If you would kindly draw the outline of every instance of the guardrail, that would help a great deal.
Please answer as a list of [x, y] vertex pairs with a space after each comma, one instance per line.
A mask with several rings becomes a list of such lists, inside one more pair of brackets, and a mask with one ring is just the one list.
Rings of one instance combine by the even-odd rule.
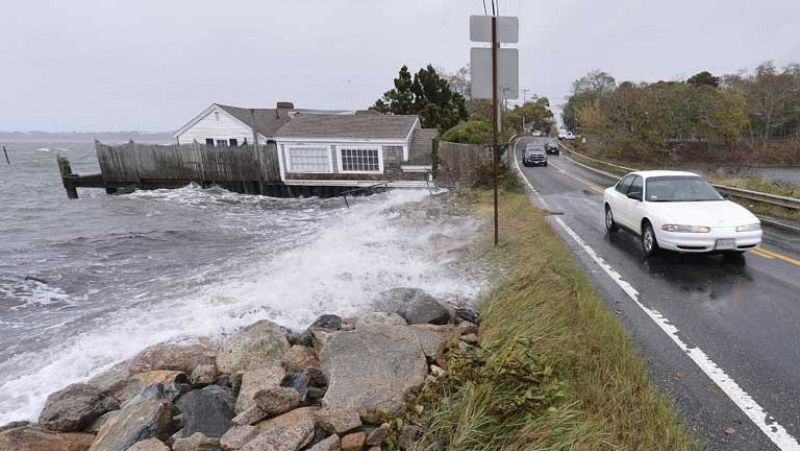
[[[800, 199], [784, 196], [721, 185], [712, 185], [718, 189], [724, 190], [731, 196], [749, 200], [755, 202], [778, 206], [792, 210], [800, 210]], [[561, 147], [574, 157], [576, 156], [580, 159], [591, 161], [618, 173], [607, 172], [578, 162], [575, 162], [586, 168], [611, 179], [616, 179], [629, 172], [635, 171], [638, 169], [617, 165], [599, 160], [582, 154], [560, 142]]]

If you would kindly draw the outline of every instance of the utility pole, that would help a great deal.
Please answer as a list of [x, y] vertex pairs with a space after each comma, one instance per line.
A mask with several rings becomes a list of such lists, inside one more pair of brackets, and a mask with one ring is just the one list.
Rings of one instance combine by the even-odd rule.
[[498, 47], [497, 38], [497, 17], [493, 15], [491, 19], [492, 47], [492, 98], [493, 106], [492, 110], [494, 115], [493, 121], [493, 185], [494, 207], [494, 245], [497, 246], [499, 241], [498, 220], [498, 158], [499, 154], [498, 143], [498, 122], [499, 120], [498, 107], [497, 58], [497, 51]]

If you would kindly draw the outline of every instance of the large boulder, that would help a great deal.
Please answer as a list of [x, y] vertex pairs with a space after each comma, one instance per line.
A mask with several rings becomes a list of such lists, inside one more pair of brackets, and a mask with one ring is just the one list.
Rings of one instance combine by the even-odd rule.
[[320, 355], [321, 365], [329, 380], [329, 386], [322, 403], [326, 407], [350, 409], [355, 410], [362, 414], [377, 407], [402, 403], [405, 391], [423, 383], [427, 372], [426, 358], [414, 331], [406, 326], [393, 326], [381, 328], [357, 328], [352, 331], [343, 331], [333, 334]]
[[234, 401], [232, 393], [224, 388], [216, 385], [210, 385], [202, 389], [191, 391], [181, 398], [178, 404], [181, 410], [183, 418], [183, 426], [182, 437], [188, 437], [198, 432], [208, 437], [221, 437], [230, 427], [234, 412]]
[[24, 426], [8, 429], [0, 433], [0, 450], [5, 451], [86, 451], [91, 445], [94, 438], [93, 434], [81, 433], [58, 433], [31, 426]]
[[300, 345], [293, 345], [283, 357], [281, 362], [286, 371], [291, 372], [301, 372], [310, 367], [319, 367], [319, 362], [316, 354], [313, 348]]
[[94, 386], [86, 384], [72, 384], [63, 389], [48, 396], [45, 406], [39, 417], [39, 424], [50, 430], [65, 432], [74, 432], [82, 430], [105, 413], [120, 408], [117, 400], [103, 394]]
[[155, 370], [130, 376], [114, 393], [114, 397], [123, 403], [139, 395], [142, 391], [155, 384], [161, 384], [164, 388], [164, 392], [170, 399], [170, 401], [174, 400], [181, 394], [190, 389], [189, 380], [185, 373], [177, 371], [167, 370]]
[[297, 407], [300, 403], [300, 395], [297, 390], [287, 387], [274, 386], [258, 391], [254, 396], [254, 400], [258, 408], [265, 412], [270, 416], [275, 416], [286, 412]]
[[171, 431], [172, 411], [173, 406], [162, 384], [154, 384], [143, 391], [124, 405], [119, 414], [109, 420], [100, 430], [91, 446], [90, 451], [124, 451], [129, 447], [142, 440], [153, 438], [165, 440], [169, 437]]
[[356, 328], [376, 327], [399, 326], [407, 325], [407, 321], [403, 317], [396, 313], [388, 312], [369, 312], [358, 318], [356, 324]]
[[426, 356], [430, 357], [434, 357], [446, 341], [457, 341], [459, 334], [459, 329], [451, 325], [416, 324], [410, 327], [415, 333]]
[[314, 416], [315, 422], [322, 428], [329, 433], [334, 434], [342, 434], [362, 426], [362, 422], [357, 411], [349, 409], [325, 407], [317, 411]]
[[176, 439], [172, 446], [173, 451], [222, 451], [219, 442], [219, 438], [206, 436], [201, 433], [197, 432], [188, 437]]
[[324, 314], [317, 318], [298, 338], [298, 343], [304, 346], [313, 346], [313, 331], [321, 331], [334, 332], [342, 329], [342, 318], [336, 315], [330, 314]]
[[122, 387], [127, 381], [131, 374], [128, 368], [130, 363], [128, 360], [115, 365], [108, 369], [94, 376], [87, 381], [87, 384], [95, 386], [102, 392], [106, 394], [112, 394]]
[[423, 290], [416, 288], [399, 287], [381, 292], [375, 300], [374, 305], [378, 310], [394, 312], [400, 315], [410, 324], [447, 324], [451, 320], [450, 310], [445, 306], [440, 303], [432, 296]]
[[235, 407], [235, 413], [240, 414], [255, 405], [253, 398], [258, 391], [274, 386], [279, 386], [286, 373], [281, 364], [273, 363], [251, 369], [245, 372], [242, 377], [242, 381]]
[[190, 344], [170, 343], [162, 343], [147, 348], [131, 360], [128, 370], [132, 373], [139, 373], [157, 370], [170, 370], [183, 372], [190, 375], [198, 365], [215, 364], [218, 347], [212, 341], [205, 339]]
[[263, 426], [261, 433], [242, 447], [240, 451], [261, 451], [265, 450], [276, 451], [295, 451], [309, 444], [312, 440], [314, 436], [314, 423], [311, 412], [299, 414], [291, 417], [286, 417], [286, 415], [291, 415], [294, 411], [271, 420]]
[[232, 374], [250, 368], [253, 364], [257, 365], [280, 361], [283, 356], [290, 347], [284, 331], [281, 327], [267, 320], [262, 320], [248, 326], [226, 340], [217, 356], [217, 366], [220, 372]]
[[334, 434], [315, 444], [310, 448], [308, 448], [308, 451], [340, 451], [341, 445], [339, 436]]
[[220, 445], [223, 451], [235, 451], [240, 449], [247, 443], [256, 437], [260, 433], [258, 427], [250, 425], [241, 425], [239, 426], [234, 426], [227, 431], [220, 439]]

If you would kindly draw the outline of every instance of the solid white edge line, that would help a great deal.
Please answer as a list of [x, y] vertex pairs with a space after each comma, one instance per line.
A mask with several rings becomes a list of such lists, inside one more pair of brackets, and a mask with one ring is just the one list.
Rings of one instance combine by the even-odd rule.
[[[639, 293], [631, 284], [624, 280], [620, 274], [597, 254], [594, 249], [585, 243], [580, 236], [559, 217], [553, 219], [586, 253], [661, 330], [705, 373], [776, 446], [783, 451], [795, 451], [800, 450], [800, 445], [794, 437], [790, 434], [746, 392], [698, 347], [689, 347], [678, 335], [679, 329], [671, 324], [668, 319], [656, 310], [644, 306], [639, 300]], [[523, 180], [532, 191], [538, 200], [545, 208], [549, 209], [545, 200], [525, 176], [518, 163], [516, 145], [513, 149], [516, 169]]]

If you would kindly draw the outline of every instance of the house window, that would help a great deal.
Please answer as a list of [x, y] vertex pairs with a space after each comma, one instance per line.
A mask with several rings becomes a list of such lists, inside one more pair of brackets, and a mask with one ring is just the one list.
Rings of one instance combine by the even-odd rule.
[[206, 146], [214, 147], [214, 139], [210, 138], [208, 138], [205, 140]]
[[329, 148], [326, 146], [293, 146], [288, 148], [287, 154], [288, 156], [288, 172], [309, 173], [328, 173], [332, 172], [332, 163]]
[[379, 173], [383, 172], [381, 153], [379, 147], [339, 147], [340, 165], [341, 172]]
[[224, 139], [220, 139], [216, 140], [216, 146], [219, 147], [227, 147], [228, 145], [228, 141]]
[[232, 138], [230, 139], [229, 140], [229, 145], [232, 147], [236, 147], [238, 146], [238, 142], [237, 139], [233, 138]]

